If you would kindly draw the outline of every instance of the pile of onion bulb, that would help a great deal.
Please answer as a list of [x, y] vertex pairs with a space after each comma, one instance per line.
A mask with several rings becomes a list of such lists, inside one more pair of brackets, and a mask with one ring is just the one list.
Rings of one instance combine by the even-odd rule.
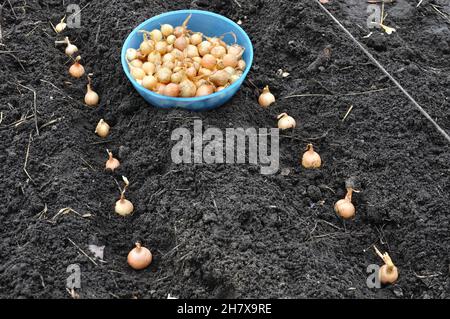
[[208, 37], [199, 32], [194, 32], [188, 29], [187, 25], [191, 16], [188, 16], [181, 26], [173, 26], [169, 24], [163, 24], [160, 28], [149, 31], [142, 30], [143, 39], [138, 48], [130, 48], [125, 52], [131, 76], [143, 87], [156, 93], [170, 97], [178, 97], [185, 98], [206, 96], [222, 90], [239, 80], [247, 67], [246, 62], [242, 59], [245, 49], [236, 43], [229, 45], [224, 42], [221, 37]]
[[380, 283], [384, 285], [392, 284], [396, 282], [399, 276], [398, 269], [394, 264], [392, 260], [387, 252], [383, 254], [380, 252], [376, 246], [374, 246], [375, 251], [378, 256], [383, 260], [385, 264], [379, 269], [379, 275], [378, 273]]
[[356, 211], [354, 206], [352, 203], [352, 195], [354, 190], [351, 188], [347, 188], [347, 193], [344, 199], [339, 200], [335, 205], [334, 208], [336, 213], [342, 218], [347, 220], [353, 218], [355, 215], [355, 211]]
[[142, 270], [146, 268], [151, 264], [152, 260], [152, 254], [149, 249], [143, 247], [139, 242], [135, 244], [135, 248], [132, 249], [129, 253], [127, 259], [127, 261], [130, 266], [131, 267], [136, 270]]

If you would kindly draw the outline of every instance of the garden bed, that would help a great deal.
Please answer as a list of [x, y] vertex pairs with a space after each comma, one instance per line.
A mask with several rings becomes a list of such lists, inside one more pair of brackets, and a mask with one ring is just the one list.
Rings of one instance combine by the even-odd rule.
[[[48, 21], [58, 22], [66, 10], [61, 1], [9, 1], [4, 2], [1, 22], [3, 38], [0, 55], [0, 134], [1, 192], [5, 201], [0, 205], [0, 298], [71, 298], [66, 290], [67, 266], [77, 263], [81, 269], [80, 298], [167, 298], [168, 294], [184, 298], [246, 297], [279, 298], [325, 297], [330, 298], [449, 298], [450, 146], [392, 83], [377, 69], [313, 1], [280, 0], [272, 1], [92, 1], [81, 11], [81, 29], [68, 29], [67, 34], [80, 50], [87, 70], [94, 73], [94, 86], [102, 100], [95, 110], [82, 105], [86, 82], [68, 78], [68, 60], [54, 43], [56, 36]], [[137, 94], [126, 79], [120, 64], [120, 48], [127, 34], [142, 21], [163, 12], [186, 8], [210, 10], [241, 22], [254, 44], [255, 60], [247, 81], [231, 102], [216, 110], [203, 113], [152, 108]], [[388, 24], [398, 30], [390, 36], [375, 29], [369, 38], [365, 0], [332, 1], [326, 6], [390, 71], [444, 129], [449, 130], [450, 60], [449, 22], [431, 4], [450, 14], [450, 6], [440, 1], [426, 1], [417, 9], [414, 1], [398, 0], [387, 6]], [[180, 126], [192, 129], [194, 119], [202, 119], [204, 127], [243, 127], [270, 128], [276, 125], [276, 115], [286, 111], [298, 121], [298, 128], [280, 138], [280, 173], [270, 176], [261, 175], [258, 167], [251, 165], [175, 165], [171, 159], [171, 132]], [[375, 244], [390, 254], [400, 271], [399, 283], [382, 289], [368, 289], [366, 266], [380, 263], [371, 246]], [[345, 179], [356, 176], [361, 192], [353, 196], [358, 213], [354, 221], [341, 222], [333, 211], [333, 204], [345, 194]], [[138, 239], [154, 252], [154, 261], [148, 270], [138, 272], [129, 268], [125, 257]], [[120, 218], [112, 211], [119, 194], [116, 183], [123, 174], [132, 181], [127, 196], [135, 205], [135, 213], [130, 218]], [[313, 142], [325, 164], [320, 171], [305, 171], [298, 162], [308, 142]], [[267, 110], [258, 106], [255, 86], [261, 89], [268, 84], [278, 101]], [[123, 166], [114, 174], [105, 172], [106, 147], [116, 153]], [[306, 70], [325, 46], [331, 45], [331, 59], [318, 70]], [[93, 133], [100, 117], [111, 125], [111, 135], [105, 142]], [[90, 244], [105, 246], [104, 262], [87, 258]], [[67, 207], [85, 216], [57, 213]], [[321, 95], [283, 99], [292, 94]], [[279, 76], [278, 69], [291, 73], [287, 78]], [[32, 90], [36, 91], [36, 118]], [[351, 105], [352, 112], [342, 121]]]

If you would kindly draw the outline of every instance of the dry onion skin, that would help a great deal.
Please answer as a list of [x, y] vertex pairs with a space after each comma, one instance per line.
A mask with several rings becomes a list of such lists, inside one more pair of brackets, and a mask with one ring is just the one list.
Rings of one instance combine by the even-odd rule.
[[125, 184], [125, 185], [122, 191], [121, 190], [121, 195], [120, 199], [116, 202], [115, 207], [115, 212], [119, 215], [124, 217], [130, 215], [134, 211], [134, 207], [132, 203], [128, 200], [125, 197], [125, 193], [129, 186], [129, 182], [127, 178], [123, 176], [122, 178]]
[[347, 193], [344, 199], [339, 200], [335, 205], [334, 208], [336, 213], [342, 218], [346, 220], [350, 219], [354, 217], [356, 211], [354, 206], [352, 203], [352, 195], [354, 190], [351, 188], [347, 188]]
[[193, 97], [206, 96], [222, 90], [233, 84], [241, 78], [246, 67], [246, 63], [242, 58], [245, 49], [237, 44], [228, 45], [222, 40], [223, 36], [208, 38], [200, 32], [192, 32], [187, 26], [191, 16], [189, 15], [182, 25], [175, 27], [169, 24], [163, 24], [160, 28], [149, 31], [140, 31], [143, 35], [143, 40], [137, 49], [130, 48], [126, 52], [126, 57], [130, 70], [131, 76], [141, 85], [145, 88], [159, 94], [171, 97]]
[[320, 156], [314, 149], [313, 144], [308, 144], [307, 149], [302, 158], [302, 166], [307, 169], [317, 169], [321, 167], [322, 163], [321, 157]]
[[127, 261], [130, 267], [131, 267], [136, 270], [142, 270], [146, 268], [151, 264], [152, 260], [152, 254], [149, 249], [143, 247], [139, 242], [135, 244], [135, 248], [132, 249], [129, 253], [127, 257]]
[[398, 279], [399, 274], [398, 269], [394, 264], [391, 258], [387, 252], [383, 254], [380, 252], [376, 246], [374, 246], [375, 251], [378, 256], [383, 260], [385, 264], [384, 265], [380, 267], [379, 272], [378, 274], [380, 283], [384, 285], [394, 284]]

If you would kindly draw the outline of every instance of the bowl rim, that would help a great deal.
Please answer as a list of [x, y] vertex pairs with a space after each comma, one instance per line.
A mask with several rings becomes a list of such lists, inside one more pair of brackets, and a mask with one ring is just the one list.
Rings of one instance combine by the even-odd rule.
[[204, 10], [179, 10], [166, 12], [155, 16], [146, 20], [133, 29], [127, 37], [122, 46], [121, 57], [121, 61], [122, 67], [127, 77], [137, 90], [138, 87], [154, 98], [164, 99], [168, 101], [179, 102], [200, 102], [208, 100], [212, 98], [230, 94], [235, 90], [237, 91], [242, 84], [238, 81], [232, 84], [223, 90], [206, 96], [198, 97], [190, 97], [186, 98], [182, 97], [171, 97], [155, 93], [152, 91], [147, 89], [141, 85], [131, 76], [130, 72], [127, 68], [126, 53], [132, 38], [138, 31], [142, 29], [151, 22], [167, 16], [178, 14], [189, 14], [194, 13], [212, 16], [234, 26], [241, 31], [244, 37], [250, 45], [250, 47], [246, 49], [249, 53], [249, 62], [246, 67], [246, 68], [241, 77], [243, 79], [245, 79], [249, 72], [253, 63], [254, 52], [253, 49], [253, 45], [248, 35], [237, 23], [226, 17], [216, 13]]

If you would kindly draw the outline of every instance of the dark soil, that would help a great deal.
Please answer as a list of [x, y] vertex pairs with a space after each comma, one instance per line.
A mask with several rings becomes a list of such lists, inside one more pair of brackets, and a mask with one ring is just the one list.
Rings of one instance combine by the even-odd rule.
[[[77, 263], [82, 269], [80, 298], [166, 298], [168, 294], [186, 298], [247, 297], [278, 298], [318, 297], [335, 298], [450, 298], [449, 279], [450, 146], [402, 94], [344, 35], [313, 1], [282, 0], [270, 1], [221, 1], [93, 1], [81, 12], [82, 28], [65, 32], [81, 50], [86, 70], [95, 73], [94, 86], [101, 97], [101, 105], [93, 111], [82, 104], [86, 81], [75, 81], [67, 76], [68, 60], [54, 42], [56, 37], [48, 21], [56, 23], [65, 13], [63, 1], [9, 1], [4, 1], [1, 22], [3, 38], [0, 48], [0, 159], [3, 202], [0, 206], [0, 298], [71, 298], [66, 290], [67, 266]], [[120, 66], [120, 48], [127, 34], [139, 23], [156, 14], [183, 8], [207, 9], [241, 22], [255, 45], [255, 63], [244, 86], [229, 104], [206, 113], [156, 109], [146, 104], [127, 81]], [[450, 129], [449, 97], [450, 93], [450, 23], [432, 7], [450, 15], [450, 7], [446, 1], [426, 0], [416, 9], [416, 1], [398, 0], [387, 6], [387, 23], [398, 31], [389, 36], [376, 29], [368, 39], [366, 2], [358, 0], [332, 1], [327, 6], [348, 27], [446, 130]], [[300, 127], [280, 139], [281, 173], [265, 177], [252, 165], [174, 165], [171, 160], [171, 132], [178, 127], [192, 128], [194, 118], [201, 118], [205, 127], [274, 127], [278, 113], [285, 111], [297, 119]], [[381, 262], [370, 247], [374, 244], [391, 254], [401, 273], [398, 284], [380, 289], [366, 288], [367, 265]], [[334, 214], [333, 204], [344, 195], [346, 178], [355, 177], [362, 192], [354, 196], [357, 214], [356, 220], [344, 223]], [[126, 265], [126, 255], [137, 239], [154, 252], [154, 261], [149, 269], [137, 273]], [[137, 208], [132, 218], [120, 218], [112, 211], [119, 194], [116, 183], [125, 174], [132, 183], [127, 196]], [[325, 162], [321, 171], [306, 171], [299, 167], [299, 159], [308, 141], [313, 141]], [[270, 85], [278, 100], [268, 111], [259, 107], [255, 86]], [[88, 244], [106, 245], [104, 261], [95, 265], [69, 241], [71, 240], [90, 256]], [[117, 154], [123, 165], [115, 175], [103, 171], [107, 148]], [[105, 143], [92, 132], [101, 117], [112, 125], [112, 134]], [[342, 94], [387, 88], [383, 91], [356, 95], [282, 99], [289, 94]], [[330, 60], [315, 70], [306, 70], [328, 44], [333, 51]], [[32, 93], [17, 83], [35, 90], [39, 136], [36, 132]], [[83, 218], [74, 213], [55, 216], [62, 208], [69, 208], [92, 217]], [[278, 68], [291, 73], [286, 79], [277, 75]], [[343, 123], [342, 119], [351, 105], [355, 107]], [[27, 173], [23, 170], [28, 147]]]

